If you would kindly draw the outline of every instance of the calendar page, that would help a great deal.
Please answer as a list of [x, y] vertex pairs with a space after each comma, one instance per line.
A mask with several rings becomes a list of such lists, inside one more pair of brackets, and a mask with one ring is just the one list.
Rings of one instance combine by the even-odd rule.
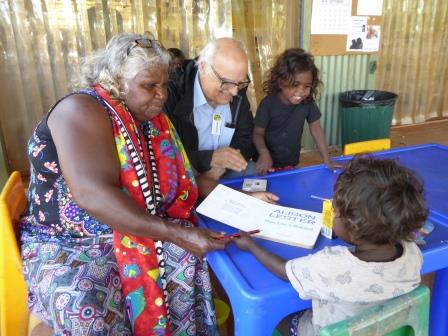
[[311, 34], [329, 34], [346, 35], [350, 24], [352, 1], [350, 0], [313, 0], [311, 27]]

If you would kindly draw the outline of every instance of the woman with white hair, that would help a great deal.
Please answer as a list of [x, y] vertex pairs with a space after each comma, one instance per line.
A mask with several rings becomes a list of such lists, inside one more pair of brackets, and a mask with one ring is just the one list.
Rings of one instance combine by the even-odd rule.
[[29, 307], [57, 335], [213, 335], [217, 333], [208, 268], [202, 257], [207, 252], [225, 247], [227, 241], [217, 239], [221, 234], [195, 227], [195, 216], [192, 209], [197, 199], [198, 193], [192, 170], [182, 145], [169, 119], [161, 112], [167, 96], [166, 89], [170, 56], [157, 41], [141, 35], [122, 33], [111, 39], [106, 48], [85, 61], [78, 84], [79, 89], [58, 101], [38, 124], [28, 144], [31, 172], [29, 191], [29, 209], [22, 219], [21, 240], [24, 274], [29, 287]]

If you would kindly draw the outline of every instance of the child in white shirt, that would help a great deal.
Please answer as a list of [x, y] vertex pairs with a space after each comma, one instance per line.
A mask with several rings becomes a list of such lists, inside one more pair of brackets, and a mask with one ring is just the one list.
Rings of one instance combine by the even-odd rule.
[[333, 205], [335, 213], [333, 228], [336, 235], [343, 240], [353, 245], [353, 247], [340, 246], [328, 247], [314, 254], [288, 261], [282, 259], [257, 245], [244, 231], [240, 238], [234, 238], [234, 242], [239, 248], [251, 251], [262, 264], [279, 277], [289, 280], [302, 299], [311, 299], [313, 309], [301, 312], [292, 319], [290, 327], [290, 335], [318, 335], [322, 327], [348, 318], [384, 301], [411, 291], [419, 285], [422, 256], [418, 247], [413, 241], [414, 232], [420, 228], [426, 219], [427, 211], [424, 200], [422, 183], [407, 169], [398, 165], [392, 160], [381, 160], [370, 157], [357, 156], [351, 161], [337, 179], [334, 189]]

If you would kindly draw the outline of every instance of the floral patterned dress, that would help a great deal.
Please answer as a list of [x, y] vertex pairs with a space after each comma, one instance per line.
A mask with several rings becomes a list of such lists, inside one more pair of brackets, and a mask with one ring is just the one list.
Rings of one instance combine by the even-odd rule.
[[[60, 168], [57, 154], [47, 122], [50, 111], [39, 123], [29, 141], [28, 152], [31, 165], [31, 177], [28, 193], [29, 209], [22, 219], [21, 242], [24, 274], [29, 287], [29, 304], [31, 311], [52, 327], [56, 335], [216, 335], [217, 331], [207, 264], [172, 243], [134, 237], [115, 232], [79, 207], [73, 199]], [[191, 209], [197, 197], [197, 190], [188, 160], [176, 133], [168, 119], [163, 115], [144, 124], [139, 124], [121, 103], [112, 97], [100, 87], [78, 92], [92, 96], [102, 105], [111, 118], [121, 169], [120, 180], [123, 191], [149, 212], [169, 219], [181, 225], [191, 226], [195, 219]], [[139, 165], [132, 161], [136, 155], [142, 160], [144, 172], [138, 171]], [[131, 137], [131, 146], [126, 136]]]

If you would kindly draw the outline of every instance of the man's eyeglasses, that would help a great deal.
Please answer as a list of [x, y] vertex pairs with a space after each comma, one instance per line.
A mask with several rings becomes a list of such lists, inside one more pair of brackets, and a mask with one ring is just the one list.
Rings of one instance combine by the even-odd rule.
[[213, 66], [210, 65], [211, 68], [214, 74], [221, 84], [220, 87], [223, 90], [230, 90], [236, 87], [240, 90], [245, 88], [248, 87], [251, 82], [249, 78], [245, 81], [239, 82], [234, 82], [224, 78], [215, 70]]
[[161, 45], [157, 40], [153, 40], [146, 38], [141, 38], [134, 40], [132, 44], [127, 48], [127, 55], [128, 57], [130, 53], [135, 47], [148, 48], [152, 48], [155, 46], [161, 47]]

